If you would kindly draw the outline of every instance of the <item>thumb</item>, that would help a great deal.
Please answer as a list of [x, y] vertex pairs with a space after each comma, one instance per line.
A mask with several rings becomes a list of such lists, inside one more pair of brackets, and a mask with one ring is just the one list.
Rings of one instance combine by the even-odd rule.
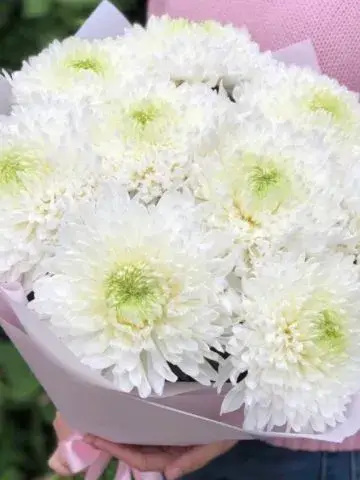
[[180, 456], [165, 469], [165, 476], [167, 480], [175, 480], [181, 477], [199, 469], [205, 466], [217, 457], [223, 454], [232, 448], [236, 442], [232, 441], [222, 441], [224, 442], [214, 443], [203, 446], [198, 446], [188, 450], [187, 452]]

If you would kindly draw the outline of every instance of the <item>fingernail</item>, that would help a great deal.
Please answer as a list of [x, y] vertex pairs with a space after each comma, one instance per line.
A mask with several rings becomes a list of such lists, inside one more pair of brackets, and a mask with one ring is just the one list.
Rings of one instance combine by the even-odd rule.
[[171, 469], [167, 472], [166, 479], [169, 480], [175, 480], [179, 479], [182, 475], [182, 471], [180, 469], [176, 468], [175, 469]]

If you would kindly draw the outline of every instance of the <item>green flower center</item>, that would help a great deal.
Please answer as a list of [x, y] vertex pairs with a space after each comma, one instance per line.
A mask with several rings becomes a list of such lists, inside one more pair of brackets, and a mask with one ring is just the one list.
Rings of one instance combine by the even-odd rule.
[[24, 186], [24, 182], [26, 177], [37, 174], [46, 173], [47, 169], [46, 164], [40, 165], [41, 163], [34, 152], [28, 151], [21, 149], [12, 148], [4, 151], [0, 156], [0, 186], [1, 190], [8, 189], [13, 190], [13, 189], [17, 190]]
[[335, 95], [329, 92], [325, 91], [319, 91], [314, 94], [309, 103], [309, 107], [312, 112], [317, 112], [322, 111], [327, 113], [337, 122], [342, 122], [348, 118], [348, 110], [347, 106], [344, 101], [339, 98]]
[[102, 73], [104, 69], [102, 64], [99, 59], [92, 57], [86, 57], [88, 58], [84, 58], [74, 59], [69, 62], [69, 67], [75, 70], [80, 71], [91, 71], [97, 74], [101, 74]]
[[109, 106], [112, 110], [111, 121], [113, 126], [120, 135], [127, 141], [136, 143], [137, 152], [134, 152], [134, 156], [138, 155], [141, 157], [144, 153], [144, 149], [148, 151], [149, 146], [168, 147], [171, 145], [172, 139], [171, 133], [174, 126], [180, 119], [171, 104], [157, 97], [153, 98], [145, 98], [132, 104], [128, 109], [124, 110], [120, 107], [120, 116], [118, 107]]
[[270, 189], [275, 188], [281, 183], [282, 177], [281, 172], [275, 167], [270, 165], [264, 166], [258, 165], [253, 168], [253, 170], [249, 173], [251, 189], [255, 195], [260, 198], [264, 198], [268, 193]]
[[[181, 33], [185, 30], [192, 26], [194, 23], [184, 18], [179, 18], [173, 19], [168, 24], [168, 28], [171, 33]], [[201, 22], [198, 22], [194, 25], [201, 28], [204, 32], [209, 33], [213, 33], [213, 34], [224, 31], [222, 25], [215, 21], [210, 20], [206, 20]]]
[[130, 114], [131, 118], [139, 125], [144, 128], [149, 124], [159, 117], [161, 110], [158, 106], [150, 103], [141, 108], [135, 108]]
[[175, 33], [176, 32], [181, 32], [189, 27], [190, 27], [191, 23], [188, 19], [182, 18], [176, 18], [174, 19], [173, 19], [167, 24], [169, 28], [170, 31]]
[[105, 296], [108, 306], [116, 312], [117, 321], [120, 323], [133, 326], [143, 326], [148, 325], [150, 321], [161, 315], [161, 307], [164, 302], [164, 292], [159, 280], [152, 268], [143, 262], [135, 264], [128, 264], [118, 265], [114, 271], [109, 274], [105, 281]]
[[202, 28], [206, 33], [213, 34], [213, 35], [220, 34], [224, 32], [223, 26], [219, 23], [215, 21], [209, 20], [207, 20], [200, 23], [200, 24]]
[[346, 340], [345, 335], [343, 329], [343, 319], [338, 313], [333, 310], [329, 309], [323, 309], [319, 314], [316, 324], [317, 334], [317, 338], [320, 343], [325, 346], [328, 350], [339, 354], [345, 351], [346, 344]]
[[[347, 355], [347, 340], [346, 317], [336, 307], [331, 306], [331, 296], [325, 292], [320, 291], [315, 293], [300, 307], [298, 304], [298, 298], [295, 297], [282, 312], [282, 316], [284, 321], [281, 325], [282, 333], [286, 335], [287, 345], [290, 351], [294, 348], [293, 353], [298, 357], [299, 365], [311, 365], [311, 367], [321, 370], [329, 363], [342, 362]], [[299, 350], [299, 344], [303, 346]]]
[[225, 169], [226, 181], [230, 182], [233, 204], [242, 219], [246, 221], [252, 226], [260, 225], [259, 220], [259, 215], [266, 212], [273, 214], [292, 196], [292, 183], [286, 171], [286, 161], [277, 161], [270, 158], [258, 156], [249, 153], [232, 160], [230, 165]]
[[2, 157], [0, 161], [0, 185], [7, 185], [11, 183], [21, 183], [19, 173], [26, 171], [27, 165], [21, 162], [21, 157], [18, 153], [14, 152], [9, 152]]

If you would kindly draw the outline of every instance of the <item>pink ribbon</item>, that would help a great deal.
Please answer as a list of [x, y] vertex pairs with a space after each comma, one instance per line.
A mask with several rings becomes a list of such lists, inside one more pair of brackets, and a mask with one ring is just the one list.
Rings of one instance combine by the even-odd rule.
[[[76, 474], [86, 470], [85, 480], [98, 480], [110, 462], [112, 458], [108, 453], [100, 451], [85, 443], [81, 434], [75, 433], [65, 441], [60, 442], [60, 453], [68, 465], [72, 473]], [[159, 473], [155, 472], [141, 472], [131, 468], [123, 462], [119, 460], [117, 471], [114, 480], [132, 480], [133, 477], [136, 480], [162, 480], [163, 476]]]

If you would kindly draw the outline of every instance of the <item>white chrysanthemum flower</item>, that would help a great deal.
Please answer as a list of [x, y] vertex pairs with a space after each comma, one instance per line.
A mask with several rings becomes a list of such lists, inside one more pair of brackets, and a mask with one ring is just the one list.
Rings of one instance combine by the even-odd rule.
[[360, 254], [360, 193], [359, 189], [360, 179], [360, 155], [349, 152], [349, 155], [345, 158], [339, 159], [334, 169], [334, 174], [332, 183], [332, 187], [337, 189], [343, 197], [342, 206], [347, 215], [348, 220], [346, 223], [343, 234], [338, 243], [338, 249], [357, 256]]
[[27, 282], [29, 276], [56, 237], [57, 228], [63, 214], [75, 202], [90, 194], [96, 180], [93, 174], [96, 164], [92, 154], [73, 144], [62, 147], [59, 143], [63, 139], [65, 144], [72, 139], [64, 139], [59, 132], [58, 142], [52, 142], [53, 138], [45, 136], [46, 127], [38, 132], [20, 122], [17, 124], [12, 122], [0, 130], [0, 282], [20, 280]]
[[214, 86], [222, 79], [227, 83], [250, 79], [271, 61], [270, 57], [265, 54], [260, 54], [258, 45], [252, 41], [246, 29], [238, 29], [230, 25], [224, 26], [214, 21], [192, 22], [184, 18], [172, 19], [166, 15], [162, 17], [151, 17], [148, 22], [146, 30], [137, 26], [131, 31], [126, 40], [129, 44], [129, 48], [137, 52], [138, 57], [149, 72], [157, 72], [178, 82], [184, 81], [193, 82], [207, 82]]
[[264, 122], [253, 124], [251, 120], [239, 125], [236, 131], [231, 130], [228, 136], [224, 137], [221, 146], [192, 167], [191, 185], [197, 198], [205, 201], [204, 207], [208, 212], [207, 221], [211, 228], [231, 228], [241, 243], [250, 247], [262, 243], [265, 247], [279, 248], [294, 245], [301, 251], [308, 248], [312, 250], [318, 250], [337, 239], [348, 218], [342, 208], [338, 190], [331, 187], [332, 172], [327, 150], [313, 145], [309, 141], [285, 129], [278, 129]]
[[[234, 328], [228, 350], [231, 355], [220, 374], [221, 384], [229, 375], [234, 386], [226, 396], [222, 408], [223, 412], [233, 411], [244, 405], [245, 420], [244, 428], [252, 430], [270, 430], [276, 427], [286, 427], [292, 431], [305, 433], [322, 432], [344, 420], [347, 406], [352, 395], [360, 391], [359, 369], [360, 365], [360, 296], [359, 267], [354, 264], [354, 257], [329, 252], [322, 258], [305, 260], [304, 256], [296, 257], [291, 254], [284, 254], [266, 259], [255, 267], [252, 278], [244, 279], [242, 286], [242, 314], [239, 319], [241, 323]], [[247, 377], [237, 385], [238, 375], [247, 370]]]
[[261, 82], [255, 82], [247, 88], [239, 87], [234, 90], [234, 98], [240, 103], [244, 102], [251, 105], [253, 109], [258, 109], [269, 119], [285, 124], [289, 123], [299, 130], [307, 133], [322, 132], [329, 143], [337, 142], [348, 138], [358, 140], [360, 133], [360, 112], [359, 95], [338, 84], [336, 80], [316, 74], [310, 70], [293, 66], [289, 67], [283, 66], [279, 63], [268, 69]]
[[42, 97], [52, 98], [57, 97], [76, 99], [93, 98], [97, 100], [104, 88], [112, 84], [117, 84], [119, 89], [123, 78], [132, 74], [125, 67], [127, 55], [119, 39], [86, 40], [75, 37], [71, 37], [61, 42], [55, 41], [38, 55], [30, 58], [23, 66], [21, 70], [13, 74], [9, 79], [11, 83], [15, 102], [21, 104], [32, 103]]
[[142, 397], [147, 397], [153, 391], [161, 395], [165, 381], [175, 382], [177, 378], [168, 365], [174, 365], [203, 384], [209, 384], [216, 374], [205, 359], [218, 358], [210, 349], [220, 349], [219, 339], [230, 320], [222, 312], [220, 298], [227, 273], [233, 268], [230, 237], [212, 233], [204, 234], [195, 226], [195, 208], [190, 198], [169, 194], [164, 196], [157, 205], [147, 208], [134, 199], [130, 200], [125, 192], [115, 192], [110, 189], [109, 193], [66, 220], [55, 255], [46, 264], [51, 275], [38, 280], [35, 285], [35, 301], [31, 304], [36, 311], [47, 316], [55, 331], [82, 362], [99, 371], [112, 380], [120, 390], [129, 392], [136, 387]]
[[14, 137], [35, 144], [41, 149], [46, 150], [48, 156], [53, 156], [59, 146], [60, 148], [70, 141], [74, 143], [74, 139], [79, 145], [82, 141], [81, 130], [81, 125], [76, 125], [76, 119], [80, 116], [73, 113], [77, 110], [82, 112], [86, 107], [80, 102], [74, 106], [73, 102], [58, 100], [58, 101], [41, 98], [35, 103], [27, 105], [14, 105], [10, 114], [6, 119], [5, 130], [0, 128], [0, 135], [2, 135], [2, 129], [5, 136], [12, 132]]
[[130, 192], [138, 192], [146, 203], [158, 197], [166, 191], [181, 185], [188, 176], [191, 163], [199, 152], [208, 149], [210, 144], [215, 143], [219, 136], [221, 123], [229, 116], [234, 105], [227, 99], [201, 84], [192, 86], [185, 84], [177, 87], [171, 82], [149, 82], [148, 86], [134, 86], [125, 97], [114, 99], [110, 93], [110, 101], [92, 107], [92, 113], [84, 118], [84, 123], [90, 135], [89, 140], [95, 151], [103, 160], [104, 171], [111, 177], [116, 177]]

